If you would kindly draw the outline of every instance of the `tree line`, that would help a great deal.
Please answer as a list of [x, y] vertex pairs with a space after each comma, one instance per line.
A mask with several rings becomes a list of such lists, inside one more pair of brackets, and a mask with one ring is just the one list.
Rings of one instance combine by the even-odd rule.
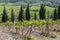
[[[46, 18], [46, 10], [44, 5], [42, 4], [40, 9], [39, 12], [39, 19], [41, 20], [45, 20]], [[60, 19], [60, 5], [59, 5], [57, 10], [55, 7], [53, 15], [51, 16], [53, 19], [54, 20]], [[24, 15], [23, 10], [23, 6], [21, 4], [21, 7], [19, 11], [18, 20], [18, 21], [22, 21], [23, 23], [24, 18], [23, 13]], [[30, 15], [29, 4], [28, 4], [26, 8], [25, 16], [25, 20], [30, 21], [30, 17], [31, 19]], [[4, 8], [2, 18], [1, 22], [2, 21], [3, 22], [7, 22], [8, 21], [8, 17], [5, 7]], [[11, 14], [11, 21], [14, 22], [15, 21], [15, 17], [13, 8], [12, 7]], [[35, 12], [34, 16], [34, 20], [37, 20], [37, 16]], [[49, 11], [48, 14], [49, 16]], [[57, 13], [57, 11], [58, 11], [58, 12]]]

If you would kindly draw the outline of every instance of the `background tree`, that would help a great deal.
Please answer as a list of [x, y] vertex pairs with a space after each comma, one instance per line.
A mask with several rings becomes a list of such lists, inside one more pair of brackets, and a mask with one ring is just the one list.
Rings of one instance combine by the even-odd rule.
[[11, 21], [14, 22], [15, 18], [13, 9], [12, 7], [11, 14]]
[[4, 6], [4, 8], [2, 18], [2, 22], [7, 22], [8, 18], [5, 8]]
[[58, 7], [58, 19], [60, 19], [60, 4]]
[[18, 21], [23, 21], [23, 10], [22, 5], [19, 12]]
[[53, 20], [57, 20], [58, 16], [57, 17], [57, 12], [56, 8], [55, 8], [53, 16]]
[[42, 3], [41, 8], [39, 12], [39, 19], [45, 19], [45, 9], [43, 4]]
[[36, 12], [35, 11], [34, 19], [37, 20]]
[[29, 5], [28, 3], [26, 10], [26, 20], [30, 20], [30, 14]]

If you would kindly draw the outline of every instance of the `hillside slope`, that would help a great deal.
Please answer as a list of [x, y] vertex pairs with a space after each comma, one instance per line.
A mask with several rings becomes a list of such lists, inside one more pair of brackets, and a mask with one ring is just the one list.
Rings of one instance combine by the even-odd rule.
[[30, 3], [30, 4], [35, 3], [44, 3], [45, 5], [52, 6], [58, 6], [59, 3], [60, 5], [60, 0], [0, 0], [0, 4], [1, 2], [10, 3], [14, 3], [19, 2]]

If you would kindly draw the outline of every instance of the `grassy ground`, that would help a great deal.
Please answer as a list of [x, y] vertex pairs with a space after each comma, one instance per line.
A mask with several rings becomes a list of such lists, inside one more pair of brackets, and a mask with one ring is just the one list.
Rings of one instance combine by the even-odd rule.
[[[6, 8], [7, 13], [10, 20], [11, 11], [12, 7], [14, 9], [15, 17], [16, 18], [17, 18], [19, 13], [20, 7], [21, 6], [5, 6]], [[38, 19], [39, 17], [38, 18], [39, 14], [40, 6], [39, 5], [37, 6], [31, 6], [30, 9], [31, 18], [33, 21], [34, 17], [34, 13], [36, 12], [37, 16]], [[54, 8], [46, 6], [45, 5], [46, 11], [46, 15], [49, 10], [50, 15], [51, 14], [52, 14], [54, 10]], [[3, 13], [3, 10], [4, 6], [0, 6], [0, 21]], [[24, 11], [24, 16], [25, 14], [26, 7], [24, 6], [23, 5], [24, 9], [23, 7]]]

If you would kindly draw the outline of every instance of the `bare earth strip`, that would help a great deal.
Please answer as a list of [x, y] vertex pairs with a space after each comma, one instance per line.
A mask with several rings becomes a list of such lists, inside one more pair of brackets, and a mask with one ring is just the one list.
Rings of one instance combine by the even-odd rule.
[[0, 27], [0, 40], [15, 40], [9, 33], [5, 32], [3, 32], [3, 27]]
[[[9, 30], [4, 30], [4, 28], [2, 27], [0, 27], [0, 40], [17, 40], [15, 39], [16, 37], [17, 36], [10, 34], [12, 33], [7, 32], [5, 32]], [[35, 40], [60, 40], [60, 37], [57, 37], [56, 39], [44, 37], [39, 37], [41, 36], [37, 33], [33, 32], [31, 35], [35, 36], [33, 37], [37, 39]], [[21, 40], [21, 39], [20, 38], [20, 40]]]

